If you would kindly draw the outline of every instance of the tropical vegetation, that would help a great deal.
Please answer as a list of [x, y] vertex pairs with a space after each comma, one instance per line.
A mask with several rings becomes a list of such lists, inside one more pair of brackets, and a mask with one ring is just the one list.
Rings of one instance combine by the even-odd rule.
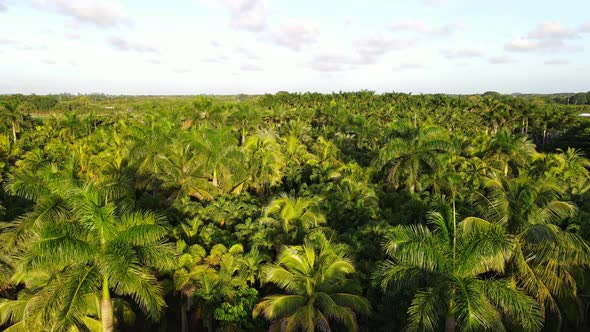
[[363, 91], [326, 94], [282, 92], [257, 96], [114, 96], [102, 95], [0, 95], [0, 330], [16, 331], [584, 331], [590, 328], [590, 160], [590, 120], [581, 114], [590, 113], [584, 94], [532, 95], [509, 96], [491, 92], [480, 95], [417, 95]]

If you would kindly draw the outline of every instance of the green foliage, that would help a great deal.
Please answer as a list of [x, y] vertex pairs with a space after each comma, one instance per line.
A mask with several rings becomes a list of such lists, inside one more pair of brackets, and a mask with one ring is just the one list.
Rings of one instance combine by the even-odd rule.
[[587, 327], [590, 209], [589, 121], [578, 114], [590, 112], [583, 94], [505, 96], [494, 92], [468, 96], [418, 95], [363, 91], [326, 94], [282, 92], [263, 96], [201, 96], [139, 97], [98, 95], [0, 96], [0, 224], [0, 330], [175, 330], [248, 331], [312, 329], [394, 331], [405, 325], [412, 330], [439, 330], [456, 326], [459, 330], [583, 330]]
[[340, 323], [349, 330], [356, 330], [357, 326], [355, 313], [363, 315], [368, 315], [370, 311], [370, 305], [366, 299], [358, 295], [347, 293], [348, 275], [354, 273], [355, 269], [352, 263], [344, 254], [341, 248], [333, 245], [321, 234], [316, 233], [301, 246], [292, 246], [283, 248], [279, 254], [276, 263], [265, 267], [265, 281], [274, 283], [288, 294], [282, 295], [273, 295], [265, 297], [256, 306], [254, 310], [254, 317], [261, 315], [272, 322], [273, 326], [281, 326], [288, 331], [294, 331], [298, 329], [310, 331], [316, 328], [328, 330], [336, 324]]

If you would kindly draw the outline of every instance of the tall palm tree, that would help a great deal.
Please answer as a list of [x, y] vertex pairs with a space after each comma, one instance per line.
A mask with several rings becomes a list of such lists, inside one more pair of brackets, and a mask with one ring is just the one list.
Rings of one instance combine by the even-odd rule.
[[240, 145], [244, 145], [249, 132], [259, 124], [260, 124], [262, 120], [261, 118], [262, 114], [261, 114], [259, 109], [243, 103], [241, 103], [232, 107], [232, 111], [228, 118], [228, 122], [232, 124], [234, 130], [238, 130], [240, 133]]
[[413, 288], [416, 292], [408, 310], [408, 330], [415, 331], [421, 330], [434, 331], [439, 330], [443, 321], [445, 331], [465, 330], [470, 331], [486, 330], [503, 331], [509, 329], [510, 323], [519, 325], [525, 331], [537, 331], [542, 328], [543, 314], [538, 304], [508, 281], [500, 277], [505, 270], [505, 262], [511, 252], [511, 243], [501, 227], [492, 224], [472, 221], [457, 222], [455, 208], [443, 203], [439, 212], [431, 212], [428, 218], [432, 228], [422, 225], [397, 226], [386, 237], [383, 248], [390, 259], [380, 265], [374, 274], [374, 280], [383, 290], [392, 289], [396, 291]]
[[386, 142], [384, 147], [380, 151], [376, 164], [378, 170], [388, 166], [388, 181], [396, 188], [403, 184], [411, 192], [420, 191], [420, 184], [419, 180], [421, 175], [429, 171], [435, 172], [444, 166], [442, 157], [447, 153], [453, 150], [453, 146], [448, 137], [446, 131], [438, 127], [418, 127], [414, 128], [406, 123], [396, 123], [392, 129], [391, 138]]
[[[98, 332], [103, 330], [101, 319], [101, 310], [99, 293], [90, 292], [83, 295], [80, 301], [76, 302], [77, 321], [60, 325], [53, 322], [47, 324], [45, 315], [52, 313], [41, 307], [47, 303], [48, 297], [57, 297], [61, 295], [55, 287], [51, 287], [51, 278], [55, 278], [61, 281], [67, 279], [69, 274], [77, 272], [69, 270], [58, 273], [52, 276], [35, 273], [26, 277], [25, 281], [27, 288], [19, 291], [15, 299], [0, 299], [0, 325], [9, 326], [4, 331], [12, 332], [38, 330], [48, 330], [52, 328], [57, 331], [61, 330]], [[129, 303], [122, 299], [113, 299], [114, 312], [117, 313], [116, 321], [122, 321], [129, 325], [133, 324], [136, 318]], [[79, 292], [86, 291], [80, 288]]]
[[[509, 262], [512, 276], [516, 283], [546, 308], [557, 314], [561, 326], [562, 315], [559, 308], [559, 301], [575, 297], [577, 292], [577, 282], [575, 275], [580, 268], [588, 267], [590, 263], [590, 247], [579, 235], [565, 230], [562, 224], [565, 220], [574, 216], [577, 210], [573, 204], [559, 199], [563, 189], [550, 179], [537, 179], [525, 174], [513, 179], [496, 175], [488, 179], [485, 185], [488, 191], [486, 196], [481, 196], [482, 207], [484, 211], [485, 222], [501, 225], [512, 239], [512, 247]], [[469, 219], [484, 222], [484, 219], [470, 218]]]
[[0, 105], [0, 117], [4, 120], [8, 122], [12, 129], [13, 141], [15, 144], [17, 141], [17, 132], [21, 123], [22, 123], [24, 119], [24, 115], [19, 108], [19, 102], [5, 102]]
[[231, 132], [230, 127], [217, 129], [205, 128], [200, 128], [195, 134], [191, 141], [204, 165], [206, 174], [210, 179], [212, 186], [227, 192], [231, 191], [234, 186], [232, 179], [237, 171], [237, 169], [240, 165], [242, 157], [241, 152], [238, 148], [237, 143]]
[[507, 114], [508, 106], [496, 97], [487, 96], [479, 100], [481, 101], [477, 105], [477, 106], [479, 112], [486, 125], [486, 135], [489, 133], [490, 127], [492, 134], [495, 134], [502, 126], [508, 118]]
[[317, 330], [326, 331], [337, 330], [336, 326], [351, 331], [357, 331], [356, 313], [363, 315], [368, 315], [370, 311], [370, 305], [366, 299], [358, 295], [346, 293], [348, 276], [356, 272], [351, 260], [345, 256], [340, 248], [332, 244], [321, 235], [314, 239], [307, 238], [302, 246], [289, 246], [283, 248], [274, 264], [265, 266], [265, 282], [274, 283], [287, 293], [281, 294], [266, 296], [254, 307], [253, 317], [262, 316], [271, 322], [271, 331], [313, 331]]
[[39, 309], [44, 311], [43, 322], [56, 330], [64, 330], [79, 323], [82, 316], [79, 308], [86, 295], [100, 291], [102, 295], [100, 313], [103, 331], [113, 331], [113, 311], [111, 292], [132, 297], [150, 318], [157, 319], [165, 306], [161, 290], [152, 269], [166, 270], [173, 267], [174, 250], [165, 240], [168, 232], [163, 219], [152, 213], [126, 211], [113, 200], [107, 189], [99, 187], [92, 182], [84, 184], [60, 173], [44, 185], [24, 185], [21, 180], [10, 185], [17, 194], [36, 199], [36, 206], [31, 216], [6, 232], [14, 238], [22, 237], [26, 233], [28, 241], [20, 246], [26, 246], [25, 255], [17, 262], [16, 271], [21, 273], [41, 271], [54, 276], [38, 295]]

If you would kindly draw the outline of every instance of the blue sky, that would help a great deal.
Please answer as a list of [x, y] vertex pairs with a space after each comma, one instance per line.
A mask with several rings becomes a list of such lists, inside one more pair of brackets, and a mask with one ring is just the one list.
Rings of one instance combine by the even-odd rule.
[[542, 93], [590, 90], [590, 1], [586, 0], [339, 0], [179, 0], [157, 1], [121, 0], [0, 0], [0, 93], [100, 93], [121, 94], [225, 94], [288, 91], [314, 91], [325, 92], [360, 89], [422, 93], [480, 93], [485, 91]]

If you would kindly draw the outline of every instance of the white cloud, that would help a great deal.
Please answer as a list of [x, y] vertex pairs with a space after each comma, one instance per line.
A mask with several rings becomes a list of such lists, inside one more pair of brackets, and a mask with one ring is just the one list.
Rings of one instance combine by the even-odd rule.
[[260, 66], [255, 64], [251, 64], [252, 63], [248, 64], [242, 64], [240, 67], [241, 70], [244, 71], [263, 71], [263, 68]]
[[375, 35], [353, 41], [357, 53], [369, 62], [375, 62], [382, 56], [391, 51], [400, 50], [409, 48], [415, 44], [414, 40], [402, 39], [395, 39], [387, 37], [383, 35]]
[[424, 68], [425, 67], [421, 64], [417, 63], [403, 63], [398, 66], [392, 69], [395, 71], [404, 71], [418, 69]]
[[434, 26], [425, 22], [421, 21], [413, 20], [408, 20], [394, 24], [389, 27], [390, 30], [396, 32], [411, 32], [423, 34], [433, 36], [448, 36], [452, 34], [457, 30], [461, 29], [461, 24], [453, 23], [440, 26]]
[[351, 57], [350, 55], [345, 52], [338, 51], [338, 52], [331, 51], [317, 54], [313, 56], [311, 60], [304, 64], [304, 66], [313, 70], [323, 72], [333, 72], [342, 71], [346, 70], [353, 69], [355, 64], [363, 64], [360, 58]]
[[590, 33], [590, 21], [588, 21], [582, 25], [578, 28], [578, 31], [581, 33]]
[[275, 31], [270, 32], [270, 40], [275, 44], [286, 47], [293, 51], [299, 52], [307, 46], [316, 43], [319, 37], [319, 30], [313, 23], [302, 21], [297, 22], [293, 21], [282, 25]]
[[79, 40], [81, 38], [80, 34], [69, 32], [67, 33], [65, 33], [64, 36], [66, 39], [75, 40]]
[[[579, 32], [560, 22], [556, 21], [547, 21], [539, 24], [525, 36], [513, 39], [513, 40], [505, 45], [506, 50], [514, 52], [556, 52], [565, 50], [566, 51], [574, 51], [579, 50], [579, 47], [571, 47], [567, 45], [567, 41], [579, 38], [580, 37]], [[582, 31], [584, 27], [580, 27], [579, 31]]]
[[49, 49], [46, 45], [35, 45], [27, 44], [23, 43], [16, 47], [16, 49], [23, 51], [45, 51]]
[[510, 57], [506, 56], [494, 56], [489, 59], [489, 62], [492, 64], [503, 64], [512, 63], [516, 61]]
[[528, 33], [528, 38], [540, 40], [560, 40], [577, 38], [578, 34], [572, 29], [557, 21], [546, 21], [536, 26], [535, 29]]
[[527, 52], [546, 51], [550, 50], [554, 51], [558, 51], [564, 47], [564, 41], [557, 39], [551, 39], [543, 40], [523, 38], [518, 38], [513, 40], [509, 43], [505, 45], [505, 49], [509, 51], [516, 52]]
[[565, 59], [552, 59], [544, 62], [545, 65], [565, 65], [570, 64], [570, 61], [569, 61]]
[[235, 52], [239, 54], [240, 56], [250, 60], [258, 60], [259, 58], [257, 54], [255, 52], [248, 48], [241, 46], [239, 46], [235, 48]]
[[33, 6], [40, 9], [53, 11], [76, 20], [77, 22], [91, 24], [100, 27], [110, 27], [120, 25], [131, 25], [132, 21], [118, 2], [110, 1], [98, 1], [94, 0], [90, 1], [58, 0], [31, 0]]
[[0, 46], [11, 46], [11, 49], [21, 51], [45, 51], [50, 50], [48, 46], [44, 44], [32, 44], [28, 42], [24, 41], [18, 41], [10, 39], [4, 39], [0, 38]]
[[338, 72], [356, 69], [357, 67], [377, 64], [384, 55], [392, 51], [407, 49], [415, 44], [412, 40], [393, 39], [383, 35], [378, 34], [355, 40], [352, 44], [354, 52], [352, 52], [348, 49], [341, 49], [324, 51], [314, 54], [311, 59], [301, 66], [320, 72]]
[[208, 56], [201, 59], [202, 62], [210, 63], [214, 63], [223, 64], [227, 63], [228, 57], [223, 55], [218, 55], [220, 56]]
[[476, 49], [468, 48], [464, 48], [466, 49], [448, 50], [442, 50], [441, 53], [448, 59], [461, 59], [478, 58], [483, 56], [482, 52]]
[[7, 9], [7, 7], [4, 0], [0, 0], [0, 12], [6, 11]]
[[18, 42], [14, 40], [0, 38], [0, 45], [13, 45], [18, 44]]
[[190, 69], [182, 67], [177, 67], [179, 68], [174, 68], [173, 71], [178, 74], [185, 74], [190, 72]]
[[203, 2], [210, 5], [218, 6], [220, 5], [226, 8], [230, 14], [230, 26], [236, 29], [256, 32], [260, 32], [266, 29], [268, 18], [267, 6], [265, 0], [200, 0]]
[[160, 51], [154, 46], [143, 43], [141, 43], [130, 41], [128, 41], [118, 37], [112, 37], [109, 41], [112, 46], [116, 49], [123, 51], [132, 51], [144, 53], [157, 53]]

